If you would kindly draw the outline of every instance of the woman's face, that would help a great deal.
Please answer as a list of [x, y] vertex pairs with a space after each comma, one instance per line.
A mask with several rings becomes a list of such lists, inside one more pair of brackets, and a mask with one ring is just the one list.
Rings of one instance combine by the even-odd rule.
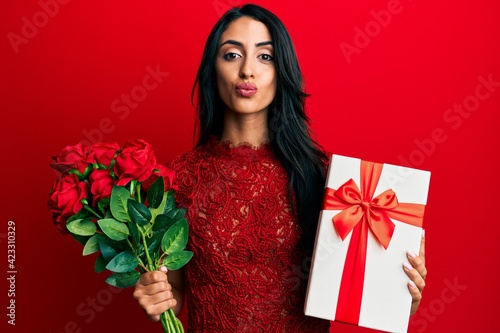
[[270, 34], [265, 24], [248, 17], [241, 17], [231, 23], [221, 36], [215, 64], [217, 79], [217, 85], [220, 97], [230, 111], [243, 114], [247, 114], [263, 112], [267, 113], [268, 107], [275, 97], [276, 87], [276, 74], [274, 60], [274, 53]]

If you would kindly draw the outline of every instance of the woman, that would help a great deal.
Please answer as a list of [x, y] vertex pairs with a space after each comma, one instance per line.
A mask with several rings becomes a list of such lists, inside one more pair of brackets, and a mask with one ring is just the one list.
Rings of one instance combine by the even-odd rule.
[[[302, 90], [302, 77], [290, 37], [280, 20], [267, 10], [253, 4], [229, 10], [214, 27], [208, 38], [193, 91], [198, 93], [199, 139], [196, 149], [173, 160], [169, 166], [175, 170], [179, 188], [175, 198], [187, 209], [190, 226], [189, 246], [195, 255], [184, 271], [152, 272], [144, 274], [136, 285], [134, 295], [151, 319], [157, 321], [160, 314], [170, 308], [180, 313], [185, 294], [188, 302], [189, 328], [191, 332], [329, 332], [329, 322], [305, 316], [302, 311], [308, 271], [305, 264], [311, 255], [325, 179], [326, 156], [309, 135], [308, 120], [304, 111], [305, 94]], [[422, 257], [411, 255], [409, 260], [413, 267], [405, 269], [411, 280], [409, 289], [414, 301], [413, 313], [419, 305], [426, 272]]]

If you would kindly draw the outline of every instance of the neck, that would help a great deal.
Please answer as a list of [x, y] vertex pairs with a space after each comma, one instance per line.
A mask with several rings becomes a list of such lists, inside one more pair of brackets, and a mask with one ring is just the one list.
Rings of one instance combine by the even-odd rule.
[[248, 143], [254, 146], [258, 146], [262, 143], [268, 140], [267, 117], [267, 112], [260, 112], [256, 114], [238, 114], [231, 112], [226, 112], [224, 120], [224, 128], [222, 133], [221, 140], [225, 141], [229, 140], [232, 144], [237, 145], [241, 143]]

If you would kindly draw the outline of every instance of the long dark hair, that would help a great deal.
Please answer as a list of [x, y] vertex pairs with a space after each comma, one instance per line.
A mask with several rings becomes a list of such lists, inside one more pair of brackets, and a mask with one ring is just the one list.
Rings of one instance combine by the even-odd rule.
[[215, 65], [218, 44], [222, 34], [233, 21], [244, 16], [252, 18], [263, 23], [269, 29], [274, 49], [274, 59], [277, 77], [276, 82], [276, 95], [268, 110], [268, 124], [270, 144], [273, 150], [288, 173], [290, 186], [290, 199], [296, 198], [296, 213], [303, 231], [302, 244], [310, 251], [315, 236], [318, 216], [321, 205], [325, 179], [325, 168], [327, 157], [318, 144], [311, 137], [309, 126], [309, 120], [304, 110], [306, 94], [303, 90], [303, 78], [291, 38], [284, 25], [273, 13], [257, 5], [248, 4], [238, 8], [234, 8], [228, 11], [216, 24], [208, 37], [192, 93], [192, 100], [197, 92], [198, 101], [197, 105], [199, 134], [197, 146], [205, 144], [213, 134], [219, 138], [222, 133], [225, 106], [220, 97], [217, 89]]

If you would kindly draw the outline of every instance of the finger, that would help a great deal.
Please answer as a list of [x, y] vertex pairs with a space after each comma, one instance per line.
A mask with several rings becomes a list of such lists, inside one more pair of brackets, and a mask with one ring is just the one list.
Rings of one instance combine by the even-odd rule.
[[151, 310], [153, 306], [159, 305], [160, 304], [164, 304], [164, 303], [168, 305], [168, 301], [175, 300], [172, 291], [168, 290], [169, 291], [162, 291], [162, 292], [150, 295], [141, 295], [141, 297], [138, 297], [137, 300], [141, 307], [145, 309], [148, 314], [153, 315], [155, 315], [158, 314]]
[[425, 231], [423, 228], [422, 233], [422, 234], [420, 246], [419, 256], [421, 259], [425, 267]]
[[143, 285], [146, 286], [155, 283], [164, 281], [167, 282], [167, 276], [165, 273], [158, 271], [150, 271], [152, 272], [147, 272], [143, 274], [142, 273], [138, 282]]
[[164, 281], [160, 281], [146, 286], [142, 286], [142, 288], [138, 288], [138, 289], [142, 294], [147, 295], [153, 295], [164, 292], [165, 291], [171, 291], [172, 287], [169, 283]]
[[162, 292], [150, 295], [145, 295], [139, 299], [138, 300], [139, 304], [144, 308], [145, 308], [152, 305], [160, 304], [169, 300], [174, 299], [172, 291], [162, 291]]
[[424, 279], [418, 270], [413, 267], [410, 263], [405, 262], [403, 266], [405, 272], [410, 279], [411, 284], [416, 286], [420, 293], [422, 292], [425, 286], [425, 282]]
[[427, 276], [427, 271], [424, 260], [423, 261], [422, 257], [418, 256], [412, 251], [408, 251], [407, 254], [407, 258], [412, 267], [419, 273], [421, 277], [425, 280]]
[[133, 297], [137, 300], [146, 299], [151, 296], [155, 295], [160, 294], [167, 291], [171, 293], [172, 289], [172, 287], [169, 283], [164, 281], [160, 281], [160, 282], [153, 283], [146, 286], [143, 285], [138, 282], [133, 293]]
[[150, 304], [143, 307], [145, 311], [152, 321], [159, 321], [160, 317], [160, 315], [169, 309], [174, 307], [177, 303], [175, 299], [172, 298], [155, 304]]
[[422, 296], [421, 292], [418, 288], [413, 282], [414, 281], [410, 281], [408, 284], [408, 288], [410, 293], [412, 297], [412, 303], [411, 310], [410, 314], [414, 314], [418, 308], [419, 305], [422, 298]]

